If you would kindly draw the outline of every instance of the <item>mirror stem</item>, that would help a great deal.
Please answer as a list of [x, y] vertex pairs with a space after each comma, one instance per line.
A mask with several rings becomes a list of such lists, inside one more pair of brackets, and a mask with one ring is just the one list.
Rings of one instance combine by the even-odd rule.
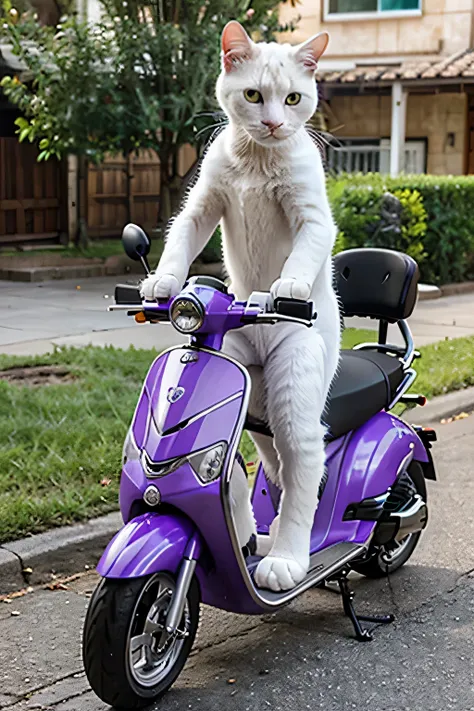
[[147, 275], [149, 275], [151, 272], [150, 266], [146, 256], [142, 256], [141, 255], [140, 260]]

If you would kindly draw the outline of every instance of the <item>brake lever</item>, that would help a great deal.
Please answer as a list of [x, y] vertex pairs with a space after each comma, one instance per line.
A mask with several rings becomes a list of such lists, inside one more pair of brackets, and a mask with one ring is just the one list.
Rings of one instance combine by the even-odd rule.
[[296, 317], [290, 316], [274, 313], [266, 313], [257, 315], [254, 322], [266, 323], [271, 324], [275, 324], [279, 322], [284, 322], [300, 324], [310, 328], [313, 326], [313, 322], [309, 320]]

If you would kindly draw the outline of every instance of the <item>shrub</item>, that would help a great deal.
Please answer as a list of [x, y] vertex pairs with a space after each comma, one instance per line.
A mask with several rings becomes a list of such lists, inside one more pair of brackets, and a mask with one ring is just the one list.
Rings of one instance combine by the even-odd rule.
[[401, 203], [401, 231], [394, 229], [377, 230], [380, 219], [382, 204], [386, 191], [378, 187], [356, 185], [350, 187], [341, 193], [338, 201], [332, 198], [335, 217], [339, 232], [334, 252], [356, 247], [380, 247], [394, 249], [405, 252], [414, 258], [421, 267], [426, 255], [423, 244], [427, 228], [426, 215], [422, 196], [417, 190], [401, 189], [392, 191]]
[[370, 226], [376, 221], [381, 199], [385, 191], [393, 192], [401, 201], [403, 206], [401, 235], [387, 234], [387, 244], [372, 245], [398, 249], [407, 252], [419, 262], [423, 281], [441, 284], [466, 280], [474, 278], [474, 210], [470, 209], [474, 202], [474, 178], [466, 176], [403, 175], [393, 178], [379, 174], [356, 175], [342, 175], [328, 180], [329, 195], [340, 232], [338, 248], [370, 245]]
[[[429, 283], [442, 284], [474, 279], [474, 177], [466, 176], [402, 175], [395, 178], [374, 173], [345, 175], [328, 179], [328, 194], [339, 230], [334, 253], [350, 248], [366, 246], [386, 247], [406, 252], [419, 263], [422, 280]], [[380, 215], [380, 207], [384, 194], [388, 191], [392, 192], [402, 203], [401, 233], [390, 231], [382, 234], [374, 229]], [[221, 229], [217, 228], [201, 257], [204, 262], [221, 261]]]

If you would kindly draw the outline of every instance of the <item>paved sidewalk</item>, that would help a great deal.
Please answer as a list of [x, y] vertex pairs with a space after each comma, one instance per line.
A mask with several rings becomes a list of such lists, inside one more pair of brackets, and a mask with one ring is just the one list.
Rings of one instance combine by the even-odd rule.
[[[114, 286], [119, 281], [126, 282], [126, 277], [106, 277], [38, 283], [24, 283], [0, 282], [0, 352], [11, 354], [39, 354], [51, 351], [56, 346], [110, 345], [127, 349], [131, 344], [138, 348], [156, 348], [161, 349], [185, 340], [169, 325], [138, 325], [122, 312], [107, 312], [107, 306], [113, 302]], [[466, 294], [419, 302], [410, 321], [417, 346], [441, 340], [474, 334], [474, 294]], [[347, 324], [365, 328], [376, 328], [376, 323], [365, 319], [351, 319]], [[398, 340], [394, 334], [390, 340]]]

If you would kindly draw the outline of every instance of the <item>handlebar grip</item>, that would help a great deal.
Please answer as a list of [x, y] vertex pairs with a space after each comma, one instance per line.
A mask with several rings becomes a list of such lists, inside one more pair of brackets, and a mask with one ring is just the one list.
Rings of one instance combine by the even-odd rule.
[[142, 298], [140, 292], [139, 287], [135, 285], [125, 284], [118, 284], [115, 288], [115, 303], [119, 305], [133, 305], [142, 306]]
[[315, 318], [313, 302], [309, 302], [297, 299], [281, 298], [276, 298], [274, 304], [274, 312], [278, 314], [303, 319], [309, 321]]

